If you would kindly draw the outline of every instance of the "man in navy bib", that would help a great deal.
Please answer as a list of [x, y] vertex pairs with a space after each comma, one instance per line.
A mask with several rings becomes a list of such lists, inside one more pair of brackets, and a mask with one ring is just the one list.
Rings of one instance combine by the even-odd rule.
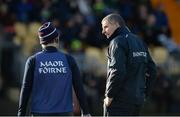
[[39, 29], [38, 32], [40, 43], [42, 47], [42, 51], [35, 54], [28, 58], [26, 63], [21, 91], [20, 95], [18, 112], [18, 116], [22, 116], [26, 115], [26, 111], [28, 104], [29, 99], [31, 98], [30, 108], [31, 110], [31, 114], [36, 116], [54, 116], [54, 115], [58, 116], [62, 115], [63, 116], [72, 116], [73, 114], [72, 90], [74, 87], [83, 115], [89, 115], [86, 98], [83, 87], [81, 78], [80, 77], [80, 73], [76, 63], [73, 57], [69, 55], [62, 52], [58, 51], [59, 39], [59, 34], [56, 28], [52, 24], [51, 22], [44, 23]]

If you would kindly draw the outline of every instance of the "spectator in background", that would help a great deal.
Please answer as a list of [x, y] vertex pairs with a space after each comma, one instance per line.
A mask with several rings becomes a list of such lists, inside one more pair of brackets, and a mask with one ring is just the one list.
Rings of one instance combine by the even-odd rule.
[[105, 95], [104, 104], [104, 115], [106, 116], [135, 115], [139, 115], [141, 107], [147, 97], [151, 91], [153, 85], [156, 78], [156, 66], [151, 57], [146, 46], [141, 39], [129, 31], [123, 19], [120, 15], [116, 14], [108, 14], [102, 21], [102, 33], [111, 41], [108, 48], [108, 56], [107, 79]]
[[143, 34], [143, 38], [145, 42], [149, 45], [153, 45], [158, 46], [156, 45], [161, 45], [157, 38], [158, 32], [157, 33], [157, 28], [155, 24], [156, 22], [156, 16], [155, 18], [154, 14], [148, 14], [147, 19], [145, 25], [144, 24], [142, 30]]
[[155, 24], [158, 30], [160, 30], [165, 27], [169, 27], [169, 25], [168, 18], [164, 10], [164, 5], [161, 3], [159, 3], [154, 10], [153, 13], [155, 15], [156, 19], [156, 23]]
[[168, 27], [162, 27], [160, 33], [159, 31], [158, 40], [161, 44], [163, 46], [166, 48], [170, 55], [171, 56], [175, 58], [175, 59], [179, 61], [180, 59], [180, 46], [174, 42], [172, 37], [170, 28]]
[[18, 2], [16, 7], [17, 9], [17, 17], [19, 21], [24, 22], [28, 22], [28, 21], [30, 18], [29, 14], [30, 15], [29, 13], [32, 11], [33, 7], [32, 9], [32, 4], [27, 0], [23, 0]]
[[136, 20], [135, 24], [136, 22], [138, 29], [139, 32], [137, 33], [141, 36], [143, 36], [142, 31], [144, 24], [146, 24], [146, 22], [148, 14], [148, 9], [146, 5], [145, 4], [141, 4], [137, 6], [137, 11], [136, 12], [137, 16], [135, 22]]
[[168, 18], [164, 10], [164, 5], [161, 3], [159, 3], [154, 10], [154, 15], [156, 19], [156, 23], [155, 24], [158, 34], [157, 41], [168, 50], [169, 54], [175, 58], [176, 60], [180, 60], [180, 48], [173, 40], [170, 27], [168, 20]]
[[13, 34], [9, 33], [7, 34], [6, 34], [4, 38], [6, 38], [6, 41], [1, 41], [2, 44], [1, 49], [1, 53], [0, 51], [1, 55], [0, 55], [1, 57], [0, 66], [2, 78], [2, 88], [1, 92], [0, 92], [2, 96], [6, 97], [8, 95], [6, 95], [9, 88], [12, 87], [18, 86], [17, 79], [16, 71], [17, 72], [19, 72], [18, 69], [15, 69], [15, 63], [18, 61], [15, 61], [15, 57], [16, 57], [18, 49], [18, 46], [14, 43], [13, 38]]
[[26, 109], [28, 105], [28, 101], [31, 94], [31, 114], [35, 116], [61, 116], [59, 115], [66, 116], [73, 116], [72, 88], [72, 84], [74, 88], [80, 105], [82, 110], [82, 114], [85, 116], [89, 116], [86, 98], [84, 90], [82, 85], [82, 81], [80, 77], [80, 73], [75, 61], [71, 56], [62, 52], [58, 51], [59, 39], [59, 34], [56, 28], [50, 22], [46, 22], [39, 28], [38, 32], [40, 40], [40, 43], [43, 49], [42, 51], [28, 58], [25, 68], [23, 81], [19, 101], [18, 116], [22, 116], [26, 115]]

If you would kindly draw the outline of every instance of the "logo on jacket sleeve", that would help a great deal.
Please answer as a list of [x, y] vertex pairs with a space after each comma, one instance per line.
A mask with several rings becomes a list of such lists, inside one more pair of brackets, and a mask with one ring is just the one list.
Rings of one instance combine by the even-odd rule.
[[40, 65], [39, 69], [38, 69], [40, 74], [53, 73], [51, 74], [56, 73], [67, 73], [67, 67], [65, 66], [64, 65], [63, 61], [40, 61]]

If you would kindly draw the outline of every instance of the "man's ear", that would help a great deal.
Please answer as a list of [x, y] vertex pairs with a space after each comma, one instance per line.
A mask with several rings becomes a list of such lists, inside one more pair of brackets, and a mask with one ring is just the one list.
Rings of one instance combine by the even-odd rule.
[[121, 26], [117, 23], [115, 23], [115, 25], [117, 28]]
[[59, 38], [58, 36], [55, 40], [56, 43], [59, 43]]

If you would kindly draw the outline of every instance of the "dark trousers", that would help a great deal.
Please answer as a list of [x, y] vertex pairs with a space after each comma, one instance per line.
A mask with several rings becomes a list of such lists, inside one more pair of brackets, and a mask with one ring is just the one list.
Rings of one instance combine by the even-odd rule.
[[119, 103], [118, 101], [118, 104], [112, 103], [114, 104], [112, 104], [108, 107], [107, 108], [104, 104], [104, 114], [103, 112], [104, 117], [113, 116], [139, 116], [140, 112], [142, 106], [140, 105], [132, 104], [121, 102]]
[[34, 116], [73, 116], [73, 112], [69, 112], [57, 113], [36, 113], [32, 112], [31, 115]]

